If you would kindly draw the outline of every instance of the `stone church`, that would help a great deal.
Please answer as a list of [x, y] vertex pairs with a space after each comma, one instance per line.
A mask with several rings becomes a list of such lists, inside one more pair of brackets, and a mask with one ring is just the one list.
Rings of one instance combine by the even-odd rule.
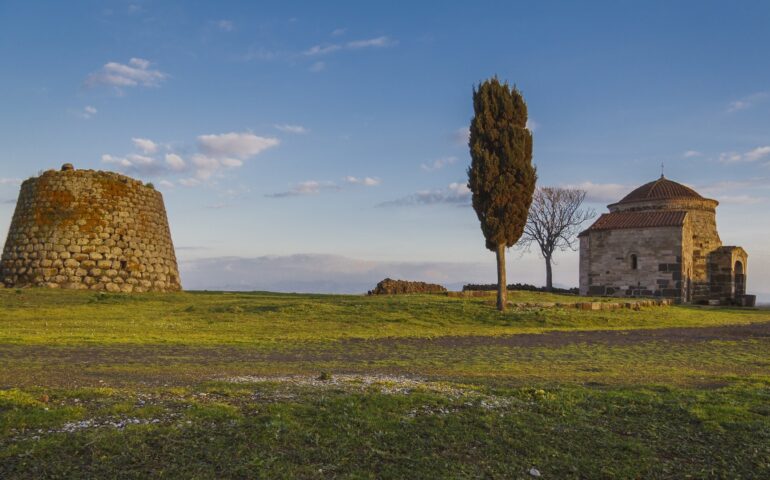
[[637, 188], [616, 203], [608, 205], [609, 213], [602, 214], [591, 226], [580, 234], [580, 294], [585, 295], [600, 295], [624, 297], [644, 296], [670, 298], [680, 302], [703, 303], [718, 301], [723, 304], [739, 302], [745, 294], [746, 282], [747, 252], [740, 246], [723, 246], [716, 227], [716, 200], [705, 198], [689, 187], [670, 180], [662, 176], [658, 179]]

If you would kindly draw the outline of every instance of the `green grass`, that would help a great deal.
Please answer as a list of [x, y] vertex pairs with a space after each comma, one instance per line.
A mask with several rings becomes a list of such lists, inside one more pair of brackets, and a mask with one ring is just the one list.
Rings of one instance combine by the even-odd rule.
[[[193, 293], [122, 295], [47, 290], [0, 290], [0, 343], [60, 345], [101, 344], [159, 344], [271, 346], [287, 342], [326, 341], [350, 338], [423, 337], [535, 333], [553, 330], [583, 330], [660, 328], [676, 326], [705, 326], [747, 323], [770, 319], [768, 310], [707, 309], [700, 307], [651, 307], [636, 311], [623, 310], [591, 312], [571, 309], [511, 309], [503, 315], [490, 308], [491, 300], [482, 298], [451, 298], [440, 295], [390, 296], [354, 296], [203, 292]], [[511, 300], [525, 302], [546, 301], [575, 301], [576, 297], [511, 291]]]
[[[526, 308], [498, 314], [487, 298], [451, 298], [444, 296], [378, 297], [205, 292], [170, 294], [113, 295], [45, 290], [0, 290], [0, 478], [531, 478], [527, 472], [534, 466], [547, 478], [770, 478], [770, 336], [737, 334], [697, 335], [715, 327], [770, 322], [769, 310], [662, 307], [613, 311]], [[512, 291], [513, 302], [574, 302], [575, 298]], [[694, 337], [652, 336], [650, 331], [683, 326], [693, 328]], [[509, 335], [534, 334], [540, 343], [508, 343]]]

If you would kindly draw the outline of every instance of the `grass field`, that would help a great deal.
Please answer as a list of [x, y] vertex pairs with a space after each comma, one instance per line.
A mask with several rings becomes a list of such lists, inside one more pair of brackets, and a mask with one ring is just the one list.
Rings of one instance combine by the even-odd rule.
[[[534, 467], [546, 478], [770, 478], [770, 311], [762, 309], [717, 309], [701, 307], [650, 307], [639, 310], [589, 311], [530, 307], [498, 314], [488, 299], [435, 296], [376, 297], [204, 292], [169, 294], [116, 295], [44, 290], [0, 290], [0, 478], [530, 478]], [[570, 301], [555, 295], [511, 291], [511, 300], [519, 302]]]

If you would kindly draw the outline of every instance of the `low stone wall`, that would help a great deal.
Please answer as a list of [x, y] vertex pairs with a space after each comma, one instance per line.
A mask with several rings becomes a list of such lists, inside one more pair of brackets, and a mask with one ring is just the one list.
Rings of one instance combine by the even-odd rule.
[[387, 278], [378, 283], [374, 290], [368, 292], [369, 295], [383, 295], [406, 294], [446, 293], [447, 289], [441, 285], [422, 282], [407, 281], [401, 280], [396, 280]]
[[553, 302], [508, 302], [508, 306], [521, 309], [538, 308], [552, 308], [573, 309], [599, 311], [604, 310], [615, 310], [624, 309], [639, 310], [644, 307], [668, 306], [674, 303], [672, 299], [661, 299], [659, 300], [639, 300], [624, 302], [577, 302], [573, 303]]
[[[556, 308], [569, 309], [592, 310], [610, 310], [627, 309], [638, 310], [643, 307], [666, 306], [675, 304], [674, 299], [634, 299], [621, 302], [588, 302], [584, 301], [566, 302], [518, 302], [508, 301], [507, 306], [514, 308], [522, 309], [541, 308]], [[448, 292], [448, 297], [463, 298], [493, 297], [496, 296], [496, 292], [482, 291], [464, 291], [460, 292]]]

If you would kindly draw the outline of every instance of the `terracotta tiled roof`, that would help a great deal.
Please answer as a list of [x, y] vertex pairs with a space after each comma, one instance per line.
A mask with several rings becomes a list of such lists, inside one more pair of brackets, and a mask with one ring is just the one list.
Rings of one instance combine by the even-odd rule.
[[704, 198], [692, 189], [684, 185], [667, 179], [662, 176], [657, 180], [643, 185], [634, 190], [617, 203], [626, 203], [653, 200], [684, 198]]
[[603, 214], [587, 229], [579, 235], [583, 235], [590, 231], [638, 228], [671, 227], [683, 225], [687, 212], [685, 211], [656, 211], [652, 212], [619, 212]]

